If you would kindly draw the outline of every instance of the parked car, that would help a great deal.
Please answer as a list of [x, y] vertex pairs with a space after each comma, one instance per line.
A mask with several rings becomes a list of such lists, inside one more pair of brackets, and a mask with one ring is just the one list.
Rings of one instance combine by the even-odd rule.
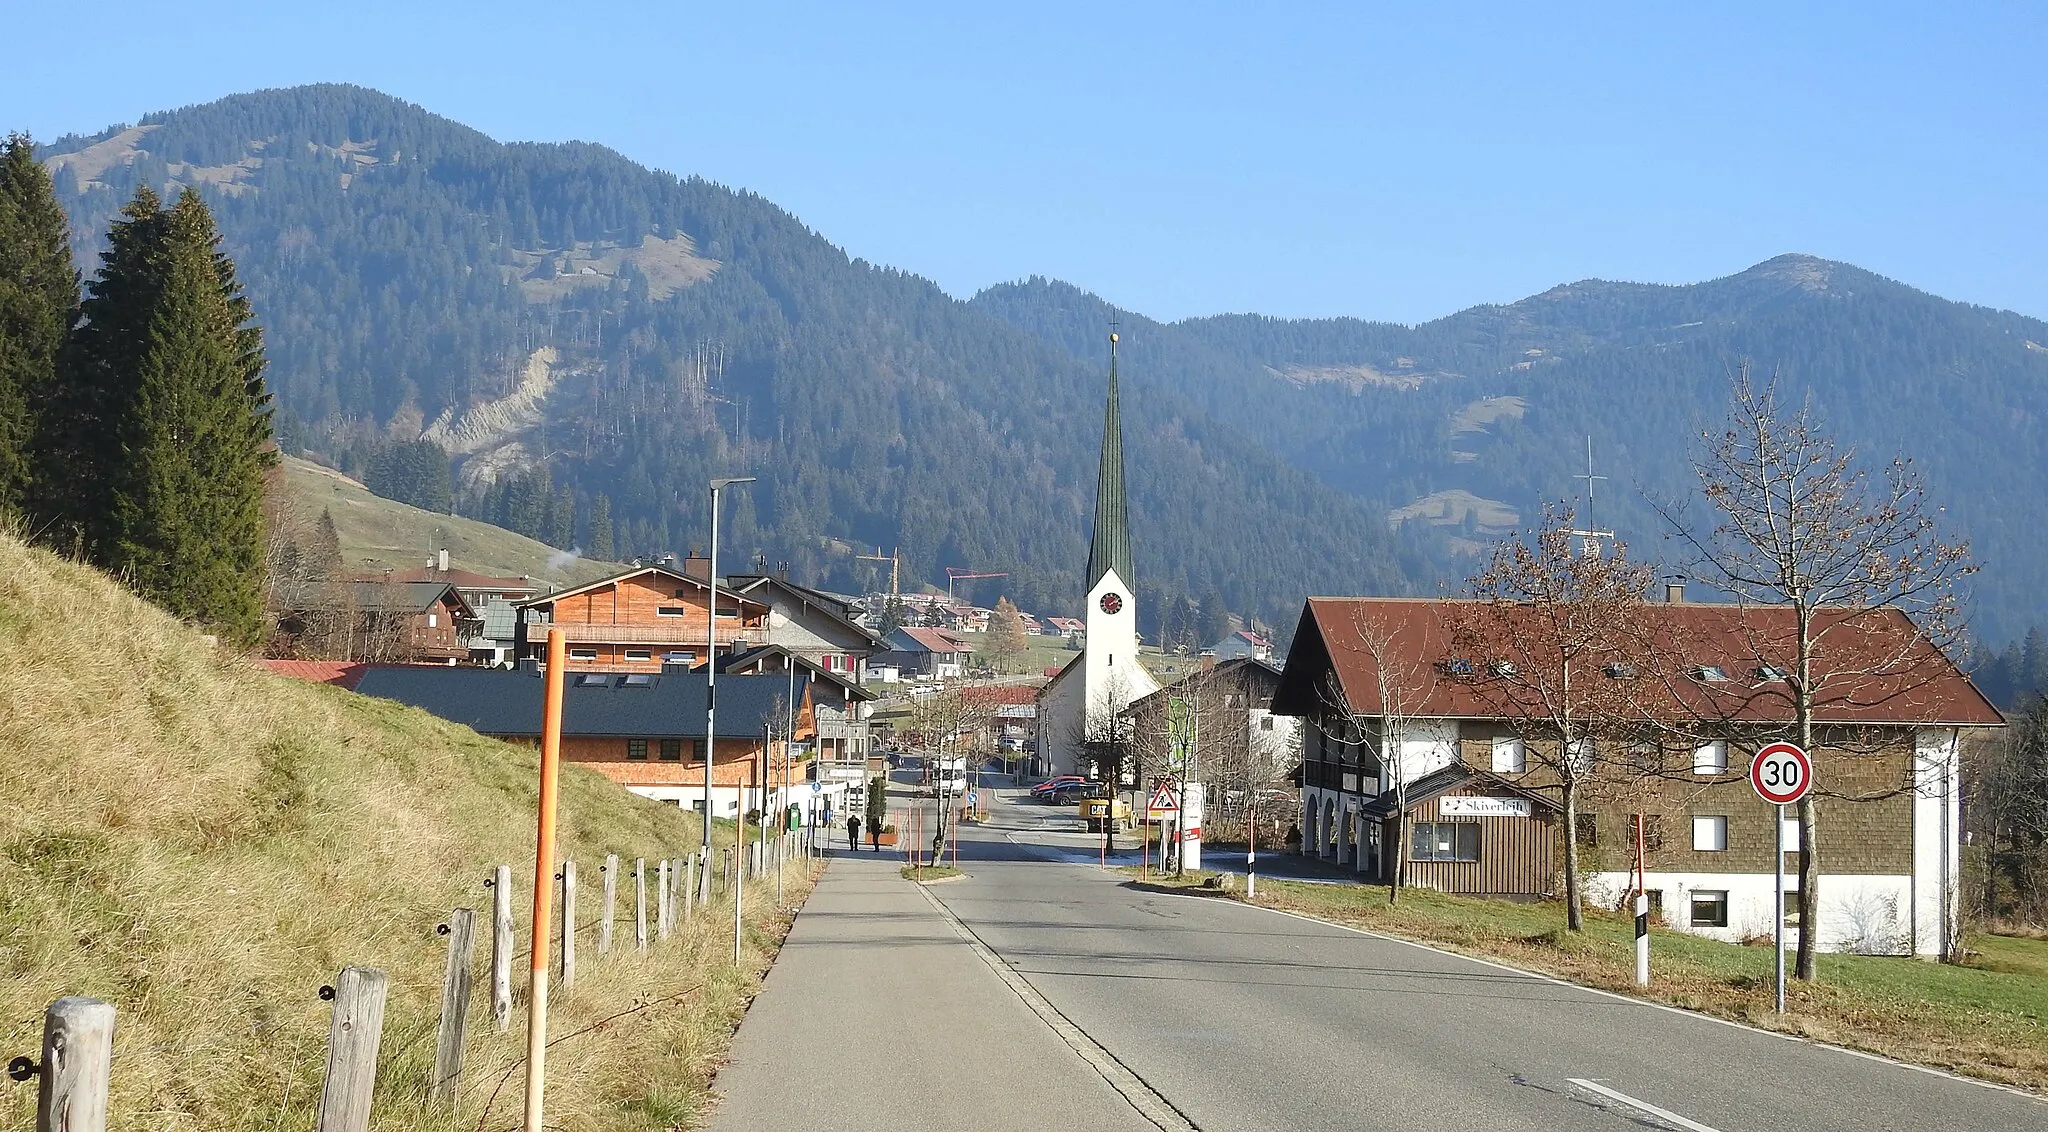
[[1070, 805], [1083, 798], [1102, 796], [1105, 789], [1101, 783], [1092, 781], [1068, 782], [1041, 797], [1055, 805]]
[[1076, 775], [1058, 775], [1041, 782], [1031, 787], [1031, 792], [1035, 794], [1053, 789], [1067, 783], [1085, 781], [1084, 776]]

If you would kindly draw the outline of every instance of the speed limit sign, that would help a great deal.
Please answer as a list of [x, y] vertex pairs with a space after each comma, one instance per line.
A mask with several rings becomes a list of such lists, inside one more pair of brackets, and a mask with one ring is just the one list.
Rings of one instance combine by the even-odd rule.
[[1780, 805], [1787, 805], [1798, 802], [1809, 790], [1812, 778], [1811, 762], [1807, 754], [1797, 745], [1785, 741], [1765, 745], [1757, 754], [1750, 769], [1750, 780], [1758, 795], [1765, 801]]

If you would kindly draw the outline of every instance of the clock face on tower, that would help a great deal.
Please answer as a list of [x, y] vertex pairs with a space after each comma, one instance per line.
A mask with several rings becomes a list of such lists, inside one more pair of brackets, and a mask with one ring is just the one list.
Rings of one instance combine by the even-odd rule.
[[1123, 600], [1121, 596], [1113, 591], [1105, 594], [1101, 597], [1099, 604], [1103, 612], [1107, 614], [1117, 614], [1123, 606]]

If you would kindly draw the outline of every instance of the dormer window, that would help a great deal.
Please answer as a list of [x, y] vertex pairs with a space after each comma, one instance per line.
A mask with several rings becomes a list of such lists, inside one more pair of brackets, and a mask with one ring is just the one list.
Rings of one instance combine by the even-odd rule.
[[1475, 672], [1471, 660], [1460, 658], [1447, 658], [1438, 662], [1438, 668], [1443, 674], [1455, 677], [1469, 677]]
[[1496, 660], [1487, 665], [1490, 675], [1502, 678], [1514, 677], [1518, 671], [1516, 665], [1509, 661], [1503, 660]]
[[1612, 662], [1603, 667], [1602, 672], [1611, 679], [1631, 679], [1640, 675], [1635, 665], [1621, 662]]
[[1756, 680], [1767, 682], [1786, 681], [1790, 675], [1789, 671], [1783, 668], [1771, 665], [1763, 665], [1753, 669], [1753, 675]]
[[1691, 671], [1692, 678], [1703, 683], [1714, 683], [1727, 682], [1729, 678], [1724, 669], [1718, 665], [1701, 664], [1694, 667]]

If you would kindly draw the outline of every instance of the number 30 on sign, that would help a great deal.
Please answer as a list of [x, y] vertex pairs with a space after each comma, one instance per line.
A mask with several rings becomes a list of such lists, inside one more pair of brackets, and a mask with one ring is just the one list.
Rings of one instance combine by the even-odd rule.
[[1760, 750], [1751, 766], [1750, 779], [1758, 795], [1765, 801], [1780, 805], [1797, 803], [1809, 790], [1813, 778], [1809, 756], [1797, 745], [1785, 742], [1768, 744]]

